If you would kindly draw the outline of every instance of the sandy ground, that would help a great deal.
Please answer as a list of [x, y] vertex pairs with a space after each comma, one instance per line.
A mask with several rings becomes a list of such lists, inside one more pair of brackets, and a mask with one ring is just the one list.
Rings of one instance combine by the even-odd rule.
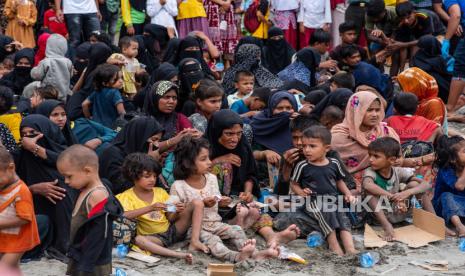
[[[303, 275], [406, 275], [465, 275], [465, 252], [459, 252], [456, 238], [446, 238], [446, 240], [437, 242], [418, 249], [412, 249], [401, 243], [395, 242], [383, 248], [373, 250], [380, 253], [380, 262], [372, 268], [360, 268], [357, 256], [339, 257], [330, 253], [324, 246], [319, 248], [309, 248], [303, 239], [291, 242], [287, 247], [307, 260], [307, 265], [298, 264], [285, 260], [268, 260], [259, 262], [251, 261], [236, 264], [235, 271], [240, 275], [252, 275], [256, 276], [267, 275], [290, 275], [294, 276]], [[208, 263], [222, 263], [206, 255], [197, 252], [194, 256], [194, 265], [188, 265], [182, 260], [163, 258], [153, 266], [149, 267], [145, 263], [127, 258], [121, 260], [116, 258], [113, 262], [113, 268], [118, 267], [124, 269], [128, 275], [134, 276], [145, 275], [187, 275], [191, 276], [198, 275], [206, 275], [206, 270]], [[54, 260], [49, 260], [44, 258], [40, 261], [34, 261], [20, 265], [25, 275], [38, 275], [42, 276], [55, 275], [65, 275], [66, 265]], [[431, 272], [408, 263], [416, 260], [447, 260], [449, 264], [449, 271], [443, 273]], [[363, 234], [354, 234], [357, 249], [364, 251], [363, 244]], [[257, 241], [260, 247], [264, 245], [263, 239], [257, 237]], [[177, 248], [186, 246], [186, 244], [177, 244]]]

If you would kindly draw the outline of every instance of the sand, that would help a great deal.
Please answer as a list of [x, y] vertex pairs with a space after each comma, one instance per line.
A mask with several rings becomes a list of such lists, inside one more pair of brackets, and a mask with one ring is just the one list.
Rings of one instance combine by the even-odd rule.
[[[297, 264], [290, 261], [273, 259], [259, 262], [249, 261], [236, 264], [235, 271], [240, 275], [252, 275], [256, 276], [267, 275], [290, 275], [294, 276], [303, 275], [410, 275], [465, 275], [465, 252], [459, 252], [457, 239], [449, 237], [442, 241], [436, 242], [422, 248], [412, 249], [401, 243], [395, 242], [383, 248], [373, 250], [380, 254], [380, 261], [372, 268], [363, 268], [359, 266], [358, 256], [339, 257], [329, 252], [324, 246], [319, 248], [308, 248], [304, 239], [294, 241], [287, 245], [290, 250], [307, 259], [308, 265]], [[194, 265], [188, 265], [182, 260], [162, 257], [160, 261], [152, 266], [147, 266], [145, 263], [127, 258], [123, 259], [114, 259], [113, 268], [120, 267], [129, 275], [133, 276], [146, 275], [187, 275], [191, 276], [198, 275], [206, 275], [206, 270], [208, 263], [221, 263], [221, 262], [202, 253], [194, 253]], [[38, 275], [42, 276], [65, 275], [66, 265], [58, 261], [42, 258], [42, 260], [29, 262], [21, 265], [24, 275]], [[416, 260], [448, 260], [450, 270], [444, 273], [431, 272], [408, 263]], [[362, 234], [354, 234], [357, 249], [364, 251]], [[260, 237], [256, 237], [258, 245], [263, 248], [264, 242]], [[186, 242], [174, 246], [180, 249], [186, 247]]]

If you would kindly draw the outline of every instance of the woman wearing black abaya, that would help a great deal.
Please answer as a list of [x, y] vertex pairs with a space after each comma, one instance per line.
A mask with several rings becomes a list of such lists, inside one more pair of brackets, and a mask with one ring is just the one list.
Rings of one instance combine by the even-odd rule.
[[35, 113], [43, 115], [50, 119], [54, 123], [61, 129], [62, 133], [65, 138], [67, 146], [72, 146], [70, 145], [78, 144], [78, 140], [72, 131], [70, 125], [65, 109], [63, 102], [56, 100], [45, 100], [38, 106]]
[[275, 27], [273, 27], [268, 30], [268, 39], [263, 49], [264, 55], [263, 66], [268, 69], [271, 73], [276, 74], [283, 70], [290, 64], [292, 60], [292, 56], [295, 54], [295, 50], [291, 46], [284, 38], [284, 33], [282, 29]]
[[53, 229], [53, 236], [52, 248], [48, 251], [56, 253], [53, 257], [62, 258], [67, 251], [71, 216], [75, 201], [78, 195], [77, 191], [65, 185], [63, 177], [59, 173], [56, 168], [56, 162], [59, 154], [67, 148], [66, 141], [59, 128], [45, 116], [37, 114], [33, 114], [25, 117], [22, 121], [20, 129], [22, 140], [22, 146], [20, 150], [14, 154], [15, 156], [16, 169], [19, 177], [28, 185], [34, 197], [34, 206], [36, 214], [46, 215], [52, 223]]
[[89, 62], [86, 68], [78, 82], [73, 90], [74, 94], [69, 98], [66, 105], [66, 109], [69, 120], [75, 120], [84, 116], [82, 112], [82, 103], [86, 98], [90, 96], [94, 89], [93, 82], [93, 72], [97, 67], [98, 65], [106, 63], [107, 59], [111, 56], [112, 50], [105, 43], [99, 42], [92, 45], [90, 49], [89, 58]]
[[313, 109], [310, 114], [310, 118], [311, 117], [319, 121], [322, 114], [325, 109], [330, 106], [335, 106], [345, 112], [346, 107], [349, 99], [353, 93], [350, 89], [344, 88], [338, 88], [324, 97]]
[[434, 36], [430, 35], [425, 35], [420, 38], [417, 45], [419, 49], [414, 56], [411, 61], [411, 67], [417, 67], [421, 69], [429, 74], [435, 78], [438, 84], [439, 88], [439, 97], [444, 101], [442, 102], [447, 102], [452, 75], [447, 71], [447, 66], [446, 61], [442, 58], [441, 53], [441, 44]]
[[202, 70], [202, 66], [196, 59], [192, 58], [186, 58], [181, 61], [178, 66], [179, 70], [179, 74], [180, 84], [178, 104], [176, 110], [182, 113], [188, 117], [194, 113], [196, 108], [195, 104], [192, 100], [192, 96], [199, 85], [201, 79], [205, 78], [205, 74]]
[[189, 36], [181, 40], [176, 55], [170, 62], [176, 66], [179, 66], [182, 61], [187, 58], [192, 58], [196, 60], [200, 63], [205, 76], [209, 76], [214, 77], [209, 67], [205, 61], [203, 57], [203, 53], [202, 46], [200, 42], [200, 38]]
[[170, 39], [166, 27], [160, 25], [154, 24], [148, 24], [144, 26], [143, 35], [137, 35], [136, 38], [138, 40], [139, 46], [138, 56], [136, 57], [140, 63], [146, 65], [146, 70], [150, 75], [155, 70], [156, 70], [162, 61], [164, 53]]
[[0, 34], [0, 62], [3, 62], [4, 58], [11, 54], [12, 52], [7, 50], [6, 47], [6, 46], [10, 44], [14, 41], [11, 37], [3, 35]]
[[166, 50], [163, 56], [163, 62], [168, 62], [174, 58], [177, 54], [178, 49], [181, 41], [181, 39], [177, 38], [172, 38], [168, 43], [166, 49]]
[[142, 116], [144, 117], [138, 117], [132, 120], [122, 129], [109, 147], [105, 149], [100, 157], [100, 169], [99, 167], [100, 176], [109, 180], [112, 185], [111, 190], [115, 195], [125, 191], [133, 186], [133, 183], [125, 180], [122, 174], [121, 169], [124, 159], [129, 153], [140, 152], [147, 153], [158, 160], [159, 156], [158, 151], [159, 142], [162, 138], [163, 130], [161, 126], [154, 118]]
[[15, 65], [13, 70], [2, 78], [0, 80], [0, 84], [8, 87], [12, 89], [16, 95], [22, 95], [25, 86], [26, 86], [33, 81], [30, 74], [32, 67], [34, 63], [34, 50], [29, 48], [25, 48], [15, 53], [14, 61]]

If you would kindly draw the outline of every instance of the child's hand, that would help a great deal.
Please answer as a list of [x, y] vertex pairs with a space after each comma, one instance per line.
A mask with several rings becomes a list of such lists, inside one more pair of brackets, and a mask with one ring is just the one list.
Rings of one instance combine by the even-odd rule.
[[230, 203], [231, 205], [232, 200], [231, 198], [226, 196], [222, 196], [218, 204], [219, 204], [220, 207], [227, 207]]
[[208, 197], [203, 200], [205, 207], [210, 208], [214, 206], [217, 202], [216, 198], [212, 196], [213, 197]]
[[285, 160], [285, 162], [291, 165], [295, 163], [298, 159], [299, 161], [300, 154], [300, 150], [296, 148], [291, 148], [293, 149], [288, 150], [285, 152], [284, 152], [283, 156]]
[[305, 25], [304, 27], [303, 23], [299, 23], [299, 32], [303, 34], [305, 33]]
[[253, 201], [253, 197], [252, 193], [248, 192], [241, 192], [239, 195], [239, 197], [241, 200], [246, 202], [249, 203]]
[[264, 153], [267, 163], [278, 166], [281, 159], [281, 156], [277, 153], [271, 150], [265, 150]]
[[176, 213], [178, 213], [178, 214], [183, 212], [185, 209], [185, 203], [178, 203], [174, 204], [176, 205]]
[[396, 205], [396, 207], [398, 211], [398, 212], [402, 213], [406, 213], [408, 210], [407, 206], [406, 206], [405, 202], [401, 201], [403, 202], [398, 202]]
[[305, 195], [305, 196], [309, 196], [313, 193], [311, 189], [307, 188], [305, 188], [304, 187], [303, 192]]
[[153, 211], [161, 211], [166, 210], [167, 206], [166, 204], [162, 203], [155, 203], [151, 205]]
[[358, 201], [357, 197], [356, 197], [351, 194], [348, 194], [344, 196], [344, 200], [348, 203], [354, 204]]

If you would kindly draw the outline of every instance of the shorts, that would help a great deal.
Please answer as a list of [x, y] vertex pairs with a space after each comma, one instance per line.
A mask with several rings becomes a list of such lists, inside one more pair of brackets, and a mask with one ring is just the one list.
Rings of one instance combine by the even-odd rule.
[[458, 42], [454, 55], [455, 61], [453, 73], [453, 76], [456, 80], [457, 78], [464, 79], [465, 77], [465, 38], [463, 38]]
[[163, 233], [149, 235], [158, 239], [162, 242], [164, 247], [169, 247], [174, 244], [176, 243], [184, 240], [186, 236], [186, 233], [179, 235], [176, 228], [174, 224], [170, 224], [168, 230]]

